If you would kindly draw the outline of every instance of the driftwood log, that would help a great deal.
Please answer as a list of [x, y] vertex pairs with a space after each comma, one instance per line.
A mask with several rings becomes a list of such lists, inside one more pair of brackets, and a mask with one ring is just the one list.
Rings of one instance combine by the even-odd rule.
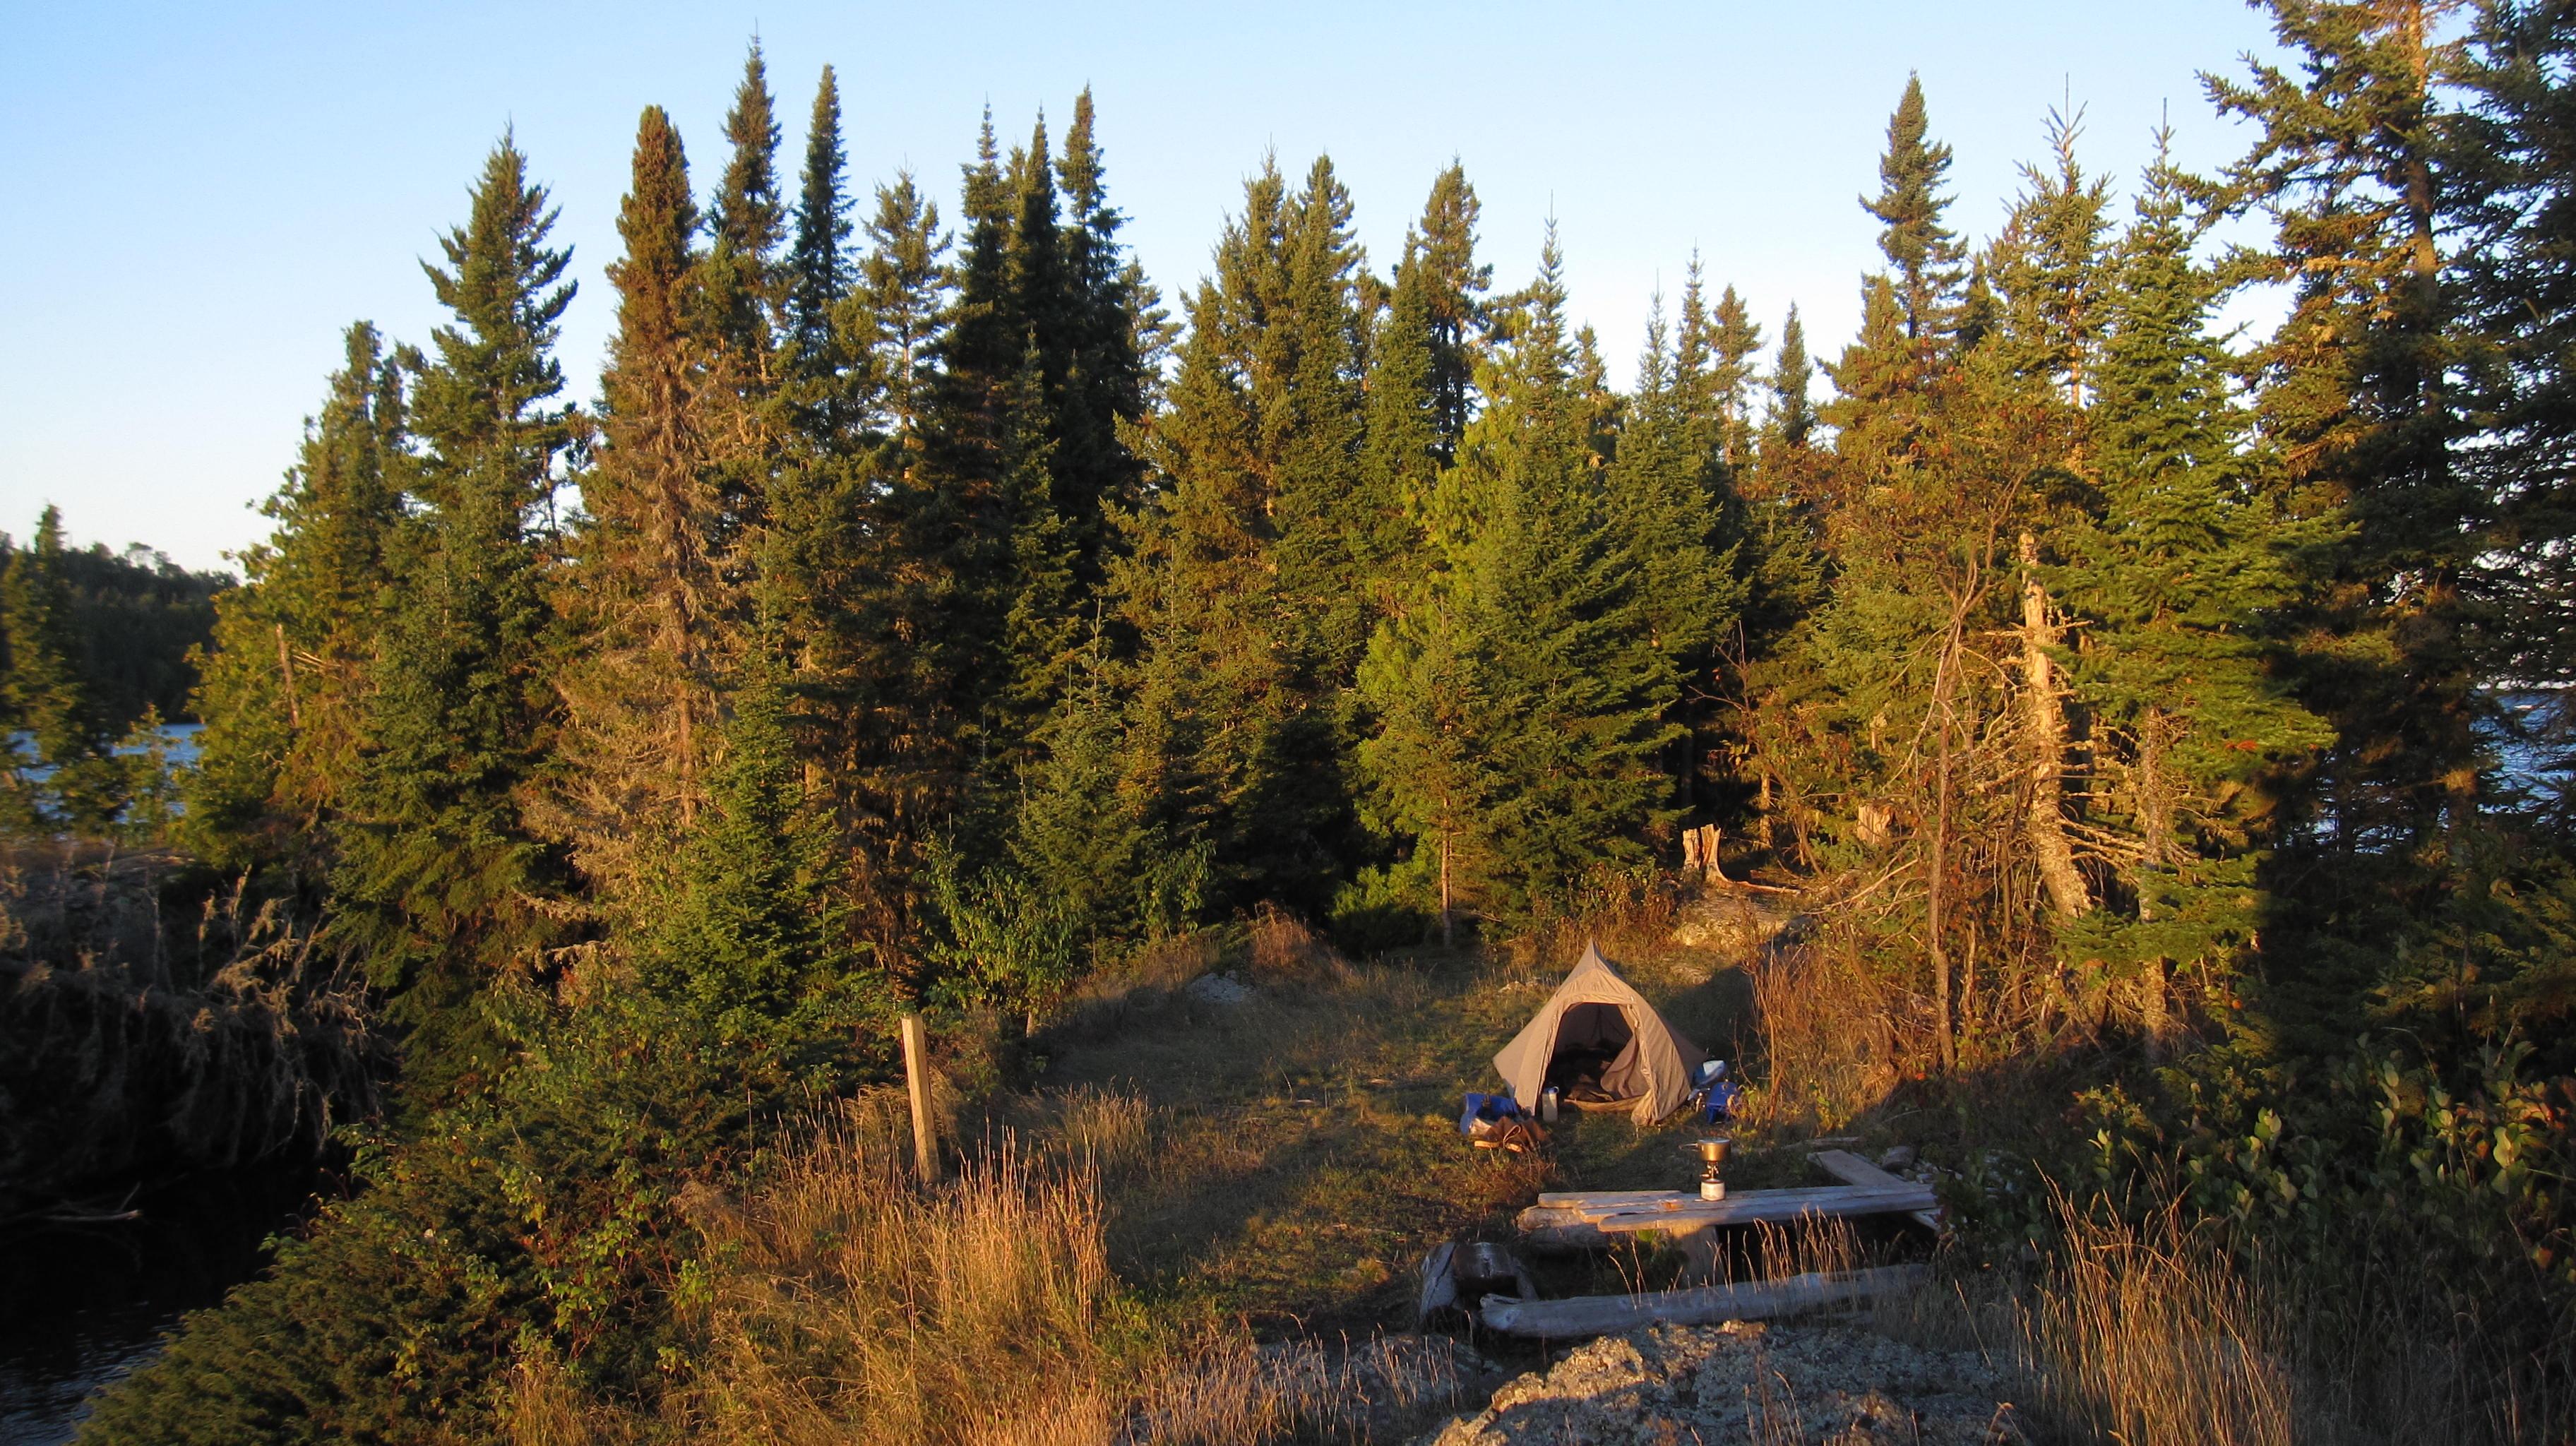
[[1736, 1320], [1761, 1320], [1805, 1311], [1851, 1305], [1913, 1288], [1930, 1279], [1929, 1266], [1914, 1264], [1835, 1273], [1810, 1273], [1784, 1279], [1619, 1296], [1578, 1297], [1539, 1302], [1489, 1295], [1482, 1304], [1480, 1316], [1485, 1327], [1510, 1335], [1548, 1339], [1568, 1339], [1619, 1333], [1653, 1323], [1694, 1325]]

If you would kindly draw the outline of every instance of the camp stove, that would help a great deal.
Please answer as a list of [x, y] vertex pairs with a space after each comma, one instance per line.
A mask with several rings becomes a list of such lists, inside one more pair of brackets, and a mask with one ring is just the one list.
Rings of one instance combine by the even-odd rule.
[[1700, 1198], [1707, 1201], [1718, 1201], [1726, 1198], [1726, 1186], [1722, 1176], [1722, 1169], [1731, 1152], [1732, 1138], [1723, 1136], [1704, 1136], [1683, 1146], [1685, 1150], [1697, 1153], [1703, 1162], [1703, 1172], [1700, 1183]]

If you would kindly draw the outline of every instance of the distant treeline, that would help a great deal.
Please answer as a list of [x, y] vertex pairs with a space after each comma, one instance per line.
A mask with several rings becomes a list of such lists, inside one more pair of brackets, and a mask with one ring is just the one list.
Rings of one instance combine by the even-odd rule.
[[[113, 553], [101, 542], [82, 549], [63, 548], [58, 561], [69, 592], [71, 626], [77, 649], [75, 659], [110, 730], [122, 734], [150, 708], [170, 722], [195, 721], [190, 697], [197, 678], [189, 651], [212, 640], [215, 596], [235, 583], [229, 572], [188, 570], [139, 542]], [[0, 570], [11, 564], [22, 549], [16, 538], [0, 533]]]

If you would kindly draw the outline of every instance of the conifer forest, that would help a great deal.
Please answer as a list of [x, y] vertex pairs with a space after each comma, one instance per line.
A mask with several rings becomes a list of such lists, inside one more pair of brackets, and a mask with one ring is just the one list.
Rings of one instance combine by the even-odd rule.
[[[1556, 236], [1487, 236], [1464, 168], [1433, 174], [1397, 255], [1362, 250], [1352, 195], [1327, 157], [1259, 156], [1196, 278], [1142, 274], [1086, 90], [1061, 117], [987, 113], [963, 176], [852, 174], [835, 71], [789, 83], [752, 44], [719, 136], [642, 108], [624, 196], [562, 195], [505, 131], [422, 271], [449, 321], [408, 339], [353, 320], [238, 582], [69, 546], [50, 511], [5, 571], [8, 874], [0, 955], [0, 1215], [38, 1214], [151, 1177], [294, 1158], [327, 1180], [266, 1263], [90, 1406], [82, 1442], [1202, 1441], [1399, 1439], [1256, 1377], [1299, 1328], [1123, 1245], [1112, 1117], [1056, 1089], [1072, 1051], [1182, 1030], [1126, 984], [1166, 959], [1311, 958], [1345, 989], [1474, 994], [1517, 967], [1553, 986], [1586, 938], [1639, 941], [1716, 901], [1771, 916], [1734, 1025], [1753, 1142], [1895, 1130], [1948, 1161], [1934, 1271], [2026, 1325], [2021, 1441], [2567, 1441], [2576, 1429], [2576, 421], [2576, 7], [2561, 0], [2263, 0], [2287, 59], [2212, 65], [2204, 106], [2251, 143], [2223, 170], [2097, 174], [2076, 112], [2050, 118], [1995, 235], [1959, 226], [1938, 93], [1893, 93], [1876, 174], [1849, 178], [1880, 237], [1857, 336], [1821, 337], [1681, 256], [1625, 390], [1568, 298]], [[2169, 1356], [2278, 1389], [2277, 1421], [2222, 1391], [2191, 1426], [2122, 1423], [2081, 1401], [2127, 1357], [2046, 1326], [2113, 1230], [2261, 1329]], [[557, 350], [573, 291], [558, 208], [615, 206], [614, 339], [595, 378]], [[897, 1022], [919, 1013], [934, 1036], [950, 1182], [911, 1179]], [[1541, 994], [1522, 994], [1440, 1069], [1401, 1123], [1456, 1156], [1441, 1116]], [[1497, 1223], [1575, 1168], [1490, 1157], [1521, 1193], [1453, 1221]], [[971, 1238], [1015, 1261], [1000, 1305], [956, 1284]], [[1412, 1302], [1405, 1255], [1336, 1298]], [[2278, 299], [2277, 326], [2220, 320], [2251, 294]]]

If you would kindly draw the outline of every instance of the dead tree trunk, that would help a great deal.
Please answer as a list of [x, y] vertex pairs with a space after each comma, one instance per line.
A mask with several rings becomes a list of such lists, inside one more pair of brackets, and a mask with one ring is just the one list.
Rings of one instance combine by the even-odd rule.
[[2058, 645], [2061, 633], [2050, 615], [2048, 594], [2038, 577], [2038, 548], [2035, 536], [2025, 530], [2018, 539], [2023, 575], [2021, 644], [2029, 793], [2025, 825], [2026, 835], [2052, 907], [2062, 920], [2080, 916], [2091, 908], [2089, 889], [2075, 861], [2063, 816], [2068, 731], [2050, 650]]

